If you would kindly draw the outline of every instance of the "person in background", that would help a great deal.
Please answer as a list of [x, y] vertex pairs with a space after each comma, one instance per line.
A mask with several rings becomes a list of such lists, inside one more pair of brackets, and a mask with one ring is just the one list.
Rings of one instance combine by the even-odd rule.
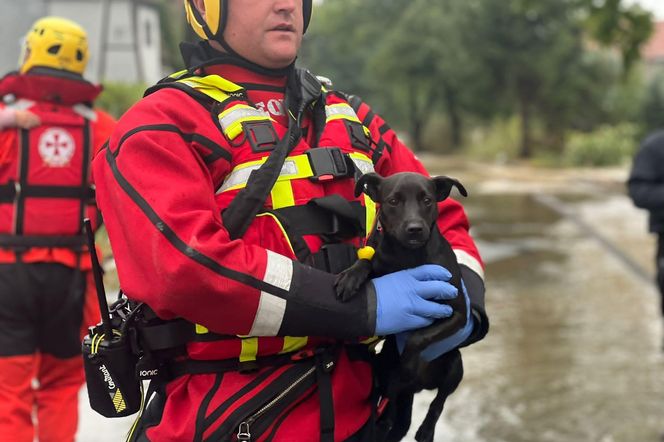
[[643, 140], [635, 157], [627, 184], [629, 195], [637, 207], [648, 210], [649, 214], [649, 231], [657, 235], [656, 268], [656, 280], [660, 294], [660, 304], [661, 312], [664, 319], [664, 129], [650, 134]]
[[76, 434], [78, 418], [78, 394], [84, 380], [80, 340], [87, 327], [97, 322], [99, 317], [90, 270], [91, 265], [83, 234], [83, 219], [88, 216], [97, 227], [100, 221], [90, 180], [90, 159], [110, 135], [115, 123], [109, 115], [91, 106], [102, 88], [85, 80], [83, 75], [89, 55], [86, 32], [77, 24], [64, 18], [46, 17], [35, 22], [26, 35], [18, 71], [9, 73], [0, 80], [0, 267], [0, 440], [18, 442], [72, 442]]
[[346, 304], [335, 297], [334, 274], [352, 264], [375, 219], [376, 206], [368, 197], [353, 195], [357, 175], [374, 170], [385, 176], [405, 171], [427, 173], [422, 165], [379, 115], [360, 99], [323, 86], [314, 75], [293, 65], [314, 6], [310, 0], [185, 0], [188, 21], [202, 41], [181, 47], [187, 69], [161, 81], [121, 118], [108, 146], [93, 159], [97, 198], [113, 248], [121, 286], [129, 298], [140, 303], [174, 330], [171, 349], [162, 338], [156, 351], [146, 339], [144, 351], [160, 361], [166, 376], [153, 380], [151, 400], [129, 439], [136, 441], [247, 440], [306, 441], [370, 441], [375, 431], [377, 408], [367, 337], [403, 332], [423, 327], [452, 314], [452, 308], [437, 301], [463, 295], [472, 307], [462, 331], [430, 349], [430, 358], [483, 339], [489, 327], [484, 308], [483, 267], [462, 206], [451, 198], [440, 203], [438, 226], [456, 251], [467, 292], [460, 293], [449, 283], [450, 273], [440, 266], [424, 266], [375, 278]]

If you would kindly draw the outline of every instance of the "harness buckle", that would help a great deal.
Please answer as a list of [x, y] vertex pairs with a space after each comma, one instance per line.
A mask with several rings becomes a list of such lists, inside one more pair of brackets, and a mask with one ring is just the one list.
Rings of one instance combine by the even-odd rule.
[[270, 121], [258, 121], [254, 122], [247, 122], [243, 123], [245, 133], [250, 143], [253, 152], [264, 152], [273, 150], [278, 142], [278, 137], [274, 128]]
[[355, 171], [354, 164], [348, 155], [344, 154], [339, 147], [331, 147], [327, 148], [316, 148], [307, 150], [306, 153], [314, 175], [310, 179], [315, 182], [321, 182], [333, 180], [339, 178], [353, 177]]

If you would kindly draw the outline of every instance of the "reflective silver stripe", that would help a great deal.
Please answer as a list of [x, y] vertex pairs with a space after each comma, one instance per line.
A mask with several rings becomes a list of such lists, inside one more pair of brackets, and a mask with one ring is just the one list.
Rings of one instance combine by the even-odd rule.
[[265, 274], [263, 281], [268, 284], [275, 286], [283, 290], [289, 291], [291, 285], [293, 273], [293, 261], [285, 256], [276, 253], [266, 249], [267, 255], [267, 262]]
[[261, 167], [262, 163], [249, 166], [245, 167], [241, 169], [236, 170], [230, 173], [223, 182], [221, 187], [217, 190], [217, 194], [221, 193], [232, 187], [246, 183], [252, 171], [256, 170]]
[[262, 291], [258, 308], [253, 325], [248, 336], [277, 336], [282, 323], [286, 307], [286, 300]]
[[226, 131], [232, 125], [238, 121], [243, 120], [247, 118], [256, 117], [265, 118], [265, 114], [255, 109], [247, 107], [239, 107], [235, 108], [232, 108], [227, 114], [222, 117], [220, 115], [219, 121], [221, 125], [223, 130]]
[[18, 110], [26, 110], [33, 106], [35, 102], [30, 100], [24, 99], [19, 99], [15, 101], [7, 104], [6, 107], [11, 109]]
[[[234, 170], [228, 175], [216, 193], [219, 194], [237, 186], [245, 185], [253, 171], [261, 167], [262, 162]], [[298, 167], [297, 162], [292, 159], [286, 159], [280, 172], [280, 177], [306, 177], [311, 175], [307, 175], [307, 169], [301, 171]], [[371, 160], [357, 157], [351, 154], [351, 159], [357, 167], [363, 174], [371, 172], [374, 172], [374, 166]]]
[[73, 111], [75, 112], [84, 118], [90, 121], [95, 122], [97, 121], [97, 114], [94, 110], [87, 106], [79, 103], [72, 107]]
[[360, 121], [356, 113], [350, 105], [344, 104], [338, 104], [336, 105], [330, 105], [325, 107], [326, 112], [326, 116], [328, 120], [336, 116], [342, 116], [350, 118], [350, 119]]
[[[251, 336], [277, 336], [282, 323], [286, 307], [286, 300], [262, 291], [254, 322], [249, 334]], [[290, 290], [293, 272], [293, 260], [266, 249], [267, 259], [265, 274], [263, 278], [264, 282], [284, 290]]]
[[[235, 170], [228, 175], [216, 193], [219, 194], [233, 187], [246, 184], [252, 172], [261, 167], [263, 163], [259, 163], [239, 169]], [[284, 163], [280, 172], [280, 176], [293, 176], [298, 175], [299, 171], [295, 161], [287, 159]]]
[[466, 266], [472, 270], [479, 275], [482, 280], [484, 280], [484, 271], [479, 261], [467, 252], [463, 250], [458, 249], [454, 249], [454, 252], [457, 258], [458, 263]]
[[375, 171], [373, 163], [370, 161], [365, 160], [351, 156], [351, 158], [354, 163], [360, 171], [364, 174], [368, 173], [373, 172]]

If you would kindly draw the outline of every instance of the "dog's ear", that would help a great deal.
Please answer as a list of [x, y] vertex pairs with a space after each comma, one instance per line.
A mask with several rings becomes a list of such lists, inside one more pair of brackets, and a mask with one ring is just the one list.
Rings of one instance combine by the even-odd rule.
[[431, 178], [435, 183], [436, 197], [437, 201], [442, 201], [448, 197], [450, 193], [453, 186], [457, 187], [457, 188], [462, 196], [467, 197], [467, 192], [465, 188], [458, 180], [445, 176], [439, 176]]
[[378, 202], [378, 191], [383, 178], [376, 173], [372, 172], [361, 176], [356, 183], [355, 190], [355, 196], [357, 197], [363, 192], [367, 194], [373, 201]]

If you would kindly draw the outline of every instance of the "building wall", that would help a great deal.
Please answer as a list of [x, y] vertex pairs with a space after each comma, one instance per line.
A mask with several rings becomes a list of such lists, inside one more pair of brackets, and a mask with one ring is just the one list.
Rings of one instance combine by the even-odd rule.
[[[132, 2], [120, 0], [111, 1], [108, 10], [104, 9], [104, 0], [51, 0], [49, 8], [51, 14], [64, 16], [79, 22], [89, 33], [91, 57], [87, 76], [95, 81], [106, 80], [154, 83], [162, 77], [159, 17], [157, 10], [149, 6], [139, 4], [136, 19], [138, 35], [133, 33], [133, 11]], [[107, 39], [103, 41], [105, 32]], [[100, 58], [106, 53], [105, 59]]]
[[[115, 81], [154, 83], [163, 76], [161, 61], [161, 45], [158, 10], [148, 5], [139, 5], [136, 17], [138, 32], [134, 43], [131, 2], [127, 0], [111, 0], [109, 10], [104, 9], [105, 0], [0, 0], [0, 41], [6, 42], [0, 52], [0, 67], [4, 73], [16, 68], [20, 51], [20, 42], [31, 24], [37, 19], [46, 15], [55, 15], [65, 17], [75, 21], [85, 28], [88, 34], [90, 53], [90, 59], [85, 76], [92, 81], [110, 80]], [[108, 37], [105, 45], [103, 37], [104, 32]], [[105, 51], [106, 57], [101, 57]]]
[[28, 29], [38, 18], [46, 14], [46, 7], [44, 1], [40, 0], [0, 0], [0, 40], [2, 43], [2, 50], [0, 50], [0, 75], [17, 68], [20, 52], [22, 39]]

